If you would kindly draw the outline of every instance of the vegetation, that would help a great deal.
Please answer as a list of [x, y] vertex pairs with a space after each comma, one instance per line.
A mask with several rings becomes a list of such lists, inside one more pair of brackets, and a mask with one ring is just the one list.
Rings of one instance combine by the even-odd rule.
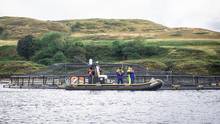
[[73, 20], [51, 21], [45, 21], [28, 18], [20, 17], [0, 17], [0, 39], [18, 39], [22, 38], [27, 35], [31, 35], [35, 37], [41, 36], [45, 33], [53, 31], [58, 32], [68, 33], [75, 37], [83, 38], [89, 40], [87, 39], [100, 40], [109, 39], [113, 40], [118, 39], [134, 39], [138, 38], [151, 39], [168, 39], [172, 38], [179, 39], [220, 39], [220, 33], [204, 29], [194, 28], [170, 28], [147, 20], [133, 19], [86, 19], [78, 20], [80, 19]]
[[144, 39], [122, 40], [101, 40], [97, 41], [77, 39], [70, 36], [66, 34], [57, 32], [51, 32], [47, 33], [41, 37], [34, 40], [34, 55], [30, 59], [34, 62], [45, 65], [50, 65], [54, 63], [71, 62], [78, 62], [78, 58], [85, 61], [91, 58], [104, 62], [112, 63], [132, 63], [141, 64], [145, 66], [151, 70], [163, 70], [170, 71], [187, 73], [192, 74], [219, 74], [220, 62], [220, 50], [219, 52], [220, 44], [220, 40], [166, 40], [160, 39], [156, 40], [152, 39]]
[[43, 65], [38, 64], [28, 61], [0, 61], [0, 74], [25, 74], [35, 72], [43, 69], [46, 67]]
[[[162, 70], [180, 72], [191, 74], [220, 74], [220, 33], [203, 29], [187, 28], [169, 28], [153, 22], [145, 20], [140, 20], [100, 19], [75, 20], [53, 21], [43, 21], [26, 18], [8, 17], [0, 17], [0, 45], [0, 73], [31, 73], [45, 68], [45, 65], [50, 65], [54, 63], [71, 62], [78, 62], [79, 59], [87, 61], [90, 58], [103, 62], [112, 63], [132, 63], [141, 64], [152, 70]], [[36, 38], [24, 37], [30, 34]], [[21, 39], [19, 43], [17, 39]], [[22, 40], [24, 44], [20, 44]], [[27, 49], [19, 49], [23, 47]], [[25, 60], [29, 58], [29, 62]], [[21, 54], [22, 52], [26, 54]]]
[[34, 36], [28, 35], [18, 41], [17, 46], [17, 53], [21, 56], [28, 60], [29, 60], [30, 57], [33, 56], [34, 52], [33, 37]]

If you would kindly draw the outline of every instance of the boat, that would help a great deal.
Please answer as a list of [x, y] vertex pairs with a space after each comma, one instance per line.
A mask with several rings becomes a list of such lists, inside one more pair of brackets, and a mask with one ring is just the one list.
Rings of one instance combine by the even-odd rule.
[[[73, 76], [75, 75], [69, 76], [69, 77], [66, 81], [67, 86], [64, 88], [67, 90], [143, 90], [157, 90], [162, 87], [163, 81], [159, 79], [155, 79], [153, 78], [149, 81], [145, 82], [145, 81], [137, 83], [126, 83], [122, 84], [112, 83], [116, 81], [114, 79], [113, 81], [107, 78], [110, 76], [102, 74], [101, 73], [100, 64], [99, 66], [98, 61], [94, 64], [93, 65], [91, 58], [89, 61], [90, 68], [89, 69], [90, 74], [94, 76], [94, 79], [88, 81], [88, 76]], [[93, 72], [95, 73], [92, 73]], [[91, 83], [88, 83], [89, 82]]]
[[144, 90], [148, 91], [157, 90], [161, 88], [163, 83], [163, 81], [158, 79], [152, 79], [148, 82], [144, 83], [126, 84], [100, 84], [102, 83], [96, 84], [71, 84], [66, 86], [65, 89], [68, 90], [124, 90], [139, 91], [137, 90], [142, 91], [146, 91]]

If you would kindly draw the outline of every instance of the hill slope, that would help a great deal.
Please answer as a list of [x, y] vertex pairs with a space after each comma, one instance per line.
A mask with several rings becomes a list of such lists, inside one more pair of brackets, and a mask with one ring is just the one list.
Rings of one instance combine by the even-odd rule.
[[131, 19], [83, 19], [55, 21], [43, 21], [29, 18], [17, 17], [0, 17], [0, 39], [17, 39], [29, 34], [36, 36], [42, 35], [43, 33], [51, 31], [56, 31], [70, 33], [74, 36], [89, 39], [125, 39], [136, 38], [157, 39], [171, 38], [188, 39], [196, 38], [201, 39], [220, 39], [220, 33], [204, 29], [194, 28], [170, 28], [147, 20]]
[[25, 36], [26, 35], [31, 34], [35, 36], [38, 36], [43, 34], [44, 33], [51, 31], [67, 32], [69, 31], [68, 27], [61, 23], [49, 21], [43, 21], [29, 18], [17, 17], [0, 17], [0, 38], [3, 39], [17, 39]]

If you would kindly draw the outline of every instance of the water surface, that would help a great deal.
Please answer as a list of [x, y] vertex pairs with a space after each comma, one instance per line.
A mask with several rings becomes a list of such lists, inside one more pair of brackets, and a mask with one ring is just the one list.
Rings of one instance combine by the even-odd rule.
[[220, 91], [178, 91], [134, 91], [136, 92], [128, 91], [75, 91], [55, 90], [25, 89], [10, 89], [0, 88], [0, 123], [15, 123], [30, 124], [49, 123], [53, 124], [92, 123], [121, 123], [125, 124], [132, 123], [138, 124], [145, 123], [174, 123], [172, 124], [181, 123], [207, 123], [220, 124]]

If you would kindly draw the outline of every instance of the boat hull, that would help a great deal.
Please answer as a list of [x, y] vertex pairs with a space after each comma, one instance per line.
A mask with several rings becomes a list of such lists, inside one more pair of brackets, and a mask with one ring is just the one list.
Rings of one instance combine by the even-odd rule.
[[127, 85], [129, 84], [84, 84], [70, 85], [65, 87], [66, 90], [134, 90], [132, 91], [141, 90], [157, 90], [162, 87], [162, 82], [156, 82], [154, 83], [147, 83], [133, 84]]

